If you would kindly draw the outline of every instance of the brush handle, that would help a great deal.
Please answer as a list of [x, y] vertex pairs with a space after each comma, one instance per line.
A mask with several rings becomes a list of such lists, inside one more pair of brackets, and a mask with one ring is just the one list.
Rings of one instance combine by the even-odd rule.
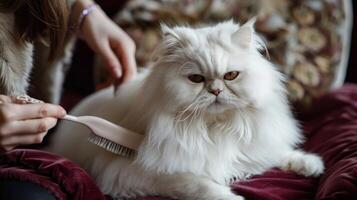
[[78, 121], [78, 117], [70, 115], [66, 114], [68, 115], [65, 115], [62, 119], [66, 120], [80, 123], [80, 121]]
[[122, 127], [118, 125], [104, 119], [98, 117], [92, 116], [80, 116], [78, 117], [70, 115], [65, 115], [63, 119], [79, 123], [84, 125], [91, 129], [94, 134], [104, 138], [113, 142], [134, 150], [138, 149], [144, 137], [145, 136]]

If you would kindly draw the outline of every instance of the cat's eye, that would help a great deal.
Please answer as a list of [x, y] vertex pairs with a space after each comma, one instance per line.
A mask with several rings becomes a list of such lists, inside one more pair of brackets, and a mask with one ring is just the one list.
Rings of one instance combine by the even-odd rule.
[[195, 83], [200, 83], [204, 81], [205, 80], [204, 76], [197, 74], [191, 74], [193, 75], [189, 75], [188, 78], [189, 80]]
[[227, 80], [233, 80], [237, 78], [239, 76], [240, 72], [238, 71], [230, 71], [232, 72], [228, 72], [224, 75], [224, 79]]

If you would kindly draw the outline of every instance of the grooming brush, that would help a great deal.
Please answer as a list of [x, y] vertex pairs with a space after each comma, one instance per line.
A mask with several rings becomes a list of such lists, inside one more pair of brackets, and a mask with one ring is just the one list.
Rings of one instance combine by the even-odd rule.
[[119, 155], [127, 157], [132, 157], [138, 149], [141, 142], [144, 136], [124, 128], [106, 120], [99, 117], [91, 116], [81, 116], [75, 117], [77, 116], [66, 115], [63, 119], [79, 123], [86, 126], [91, 130], [93, 134], [89, 136], [88, 141], [113, 153]]

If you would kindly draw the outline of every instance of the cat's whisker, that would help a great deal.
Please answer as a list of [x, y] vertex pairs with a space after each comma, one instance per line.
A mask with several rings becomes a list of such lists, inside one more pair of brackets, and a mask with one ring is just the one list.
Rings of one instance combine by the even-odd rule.
[[224, 99], [226, 100], [228, 104], [232, 105], [236, 108], [238, 109], [242, 107], [242, 105], [249, 105], [249, 102], [243, 99], [238, 99], [235, 97], [226, 96], [228, 97]]
[[193, 113], [191, 118], [188, 124], [187, 123], [187, 128], [189, 128], [192, 122], [196, 117], [196, 115], [197, 111], [201, 110], [199, 108], [199, 104], [197, 104], [192, 113]]
[[193, 121], [198, 119], [202, 120], [202, 114], [203, 110], [199, 108], [201, 108], [201, 104], [206, 101], [205, 97], [201, 97], [203, 98], [199, 98], [191, 104], [193, 105], [191, 106], [195, 106], [194, 107], [188, 115], [183, 119], [178, 119], [176, 125], [176, 127], [179, 123], [181, 124], [187, 120], [189, 119], [191, 120], [187, 123], [184, 123], [182, 127], [183, 129], [183, 133], [186, 133], [189, 129]]
[[192, 111], [183, 119], [179, 119], [176, 121], [181, 122], [186, 121], [188, 119], [192, 116], [195, 110], [195, 109], [198, 105], [200, 103], [197, 103], [197, 106], [195, 103], [196, 107], [195, 105], [194, 109], [192, 109]]
[[205, 98], [201, 96], [195, 100], [188, 106], [182, 111], [179, 111], [180, 114], [175, 117], [175, 120], [179, 122], [182, 122], [188, 119], [192, 114], [192, 112], [191, 112], [183, 119], [181, 119], [182, 116], [194, 106], [197, 106], [201, 104], [201, 103], [204, 99], [202, 98]]
[[176, 117], [180, 118], [182, 115], [186, 113], [186, 111], [188, 111], [191, 107], [195, 105], [196, 101], [199, 101], [200, 100], [200, 96], [198, 99], [199, 100], [195, 100], [190, 104], [183, 110], [178, 112], [179, 113]]
[[[195, 105], [193, 104], [191, 104], [192, 106], [191, 105], [189, 109], [184, 110], [186, 111], [184, 112], [183, 112], [179, 115], [178, 116], [176, 120], [176, 121], [181, 122], [186, 120], [191, 116], [192, 112], [188, 113], [188, 114], [186, 113], [189, 112], [189, 110], [191, 110], [191, 107]], [[185, 114], [187, 114], [187, 115], [183, 118], [182, 118]]]

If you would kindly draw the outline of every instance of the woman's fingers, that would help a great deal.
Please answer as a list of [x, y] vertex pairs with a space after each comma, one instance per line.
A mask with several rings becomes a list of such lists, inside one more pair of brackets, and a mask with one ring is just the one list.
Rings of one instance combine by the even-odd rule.
[[117, 36], [122, 38], [116, 38], [114, 41], [113, 48], [117, 55], [120, 59], [122, 66], [123, 73], [122, 82], [126, 82], [131, 79], [134, 78], [137, 72], [137, 68], [135, 58], [135, 45], [131, 38], [125, 35], [121, 35], [123, 36]]
[[122, 67], [120, 62], [118, 58], [114, 53], [109, 43], [109, 41], [104, 41], [106, 42], [101, 43], [99, 49], [100, 47], [99, 52], [103, 59], [109, 71], [113, 74], [114, 78], [119, 79], [121, 78], [123, 74], [122, 71]]
[[1, 134], [3, 138], [11, 136], [26, 135], [36, 134], [38, 133], [47, 132], [47, 131], [55, 126], [57, 122], [56, 118], [47, 117], [49, 118], [33, 119], [16, 121], [12, 121], [1, 127], [0, 130]]
[[19, 145], [24, 145], [28, 144], [41, 143], [48, 130], [54, 127], [57, 122], [57, 118], [61, 118], [65, 116], [66, 112], [61, 106], [50, 104], [43, 103], [27, 104], [17, 104], [15, 100], [20, 100], [15, 97], [11, 97], [0, 95], [0, 147], [6, 150], [10, 150], [15, 147]]
[[57, 119], [53, 118], [44, 118], [40, 119], [34, 119], [19, 121], [13, 121], [1, 127], [0, 132], [0, 144], [5, 150], [9, 150], [19, 145], [25, 145], [30, 144], [41, 143], [48, 130], [54, 127], [57, 123]]
[[12, 101], [11, 97], [3, 95], [0, 95], [0, 105], [3, 104], [7, 103], [11, 103]]
[[66, 115], [66, 111], [60, 106], [56, 105], [43, 103], [38, 103], [40, 104], [27, 104], [23, 105], [19, 104], [3, 104], [0, 110], [0, 121], [4, 121], [23, 120], [27, 119], [46, 118], [46, 117], [61, 118]]
[[[15, 146], [9, 145], [11, 146], [6, 146], [2, 147], [2, 149], [6, 150], [4, 151], [9, 151], [15, 148], [17, 146]], [[0, 149], [1, 150], [1, 147]]]
[[112, 21], [106, 15], [101, 9], [97, 9], [97, 10], [87, 17], [83, 24], [82, 28], [83, 32], [84, 38], [89, 45], [95, 52], [99, 54], [104, 61], [107, 67], [109, 72], [111, 73], [115, 80], [114, 84], [125, 82], [131, 79], [135, 76], [136, 72], [135, 51], [135, 45], [131, 38], [119, 27]]
[[25, 145], [32, 144], [37, 144], [42, 142], [47, 132], [45, 132], [41, 133], [28, 135], [17, 135], [5, 138], [2, 140], [0, 145], [6, 147], [11, 148], [11, 146]]

